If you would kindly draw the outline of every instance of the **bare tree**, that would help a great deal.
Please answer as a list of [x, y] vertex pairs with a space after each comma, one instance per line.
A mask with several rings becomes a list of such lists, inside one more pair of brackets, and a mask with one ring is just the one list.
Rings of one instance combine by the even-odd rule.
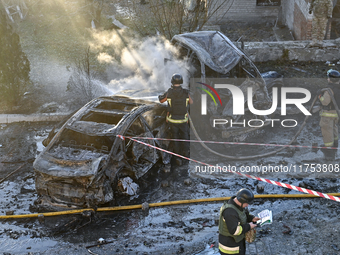
[[131, 17], [132, 26], [143, 35], [154, 34], [156, 30], [162, 35], [169, 39], [170, 39], [176, 34], [201, 30], [204, 25], [209, 21], [213, 19], [216, 20], [222, 19], [229, 9], [234, 1], [235, 0], [150, 0], [142, 5], [140, 0], [130, 0], [128, 7]]
[[95, 22], [95, 26], [98, 27], [101, 25], [101, 15], [104, 5], [104, 0], [85, 0], [85, 4], [86, 3], [88, 7], [88, 11], [91, 19], [92, 20]]
[[84, 50], [84, 54], [80, 58], [76, 59], [73, 68], [73, 72], [68, 81], [67, 90], [71, 95], [80, 105], [84, 104], [98, 96], [102, 94], [103, 92], [100, 81], [98, 80], [99, 72], [93, 69], [94, 60], [94, 56], [92, 56], [90, 50], [90, 46]]
[[15, 32], [8, 18], [7, 13], [1, 2], [0, 3], [0, 87], [1, 93], [0, 98], [9, 105], [12, 106], [18, 105], [21, 96], [22, 96], [30, 82], [29, 74], [30, 70], [30, 63], [26, 55], [23, 51], [21, 47], [20, 39], [19, 35]]

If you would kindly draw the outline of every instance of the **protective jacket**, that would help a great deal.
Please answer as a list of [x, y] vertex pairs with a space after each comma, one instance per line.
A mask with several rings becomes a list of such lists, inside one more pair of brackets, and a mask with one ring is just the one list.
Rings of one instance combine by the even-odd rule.
[[167, 93], [168, 111], [167, 117], [167, 121], [173, 123], [184, 123], [188, 121], [188, 115], [187, 115], [189, 100], [189, 90], [185, 89], [180, 86], [173, 86], [165, 93]]
[[314, 15], [317, 17], [332, 17], [333, 7], [333, 1], [331, 0], [313, 0], [310, 6], [310, 10], [313, 10]]
[[[323, 107], [322, 111], [320, 113], [321, 118], [319, 125], [320, 125], [323, 138], [324, 146], [327, 147], [332, 147], [338, 143], [338, 115], [335, 107], [332, 101], [331, 96], [332, 93], [337, 105], [340, 100], [340, 84], [329, 83], [327, 87], [330, 90], [326, 90], [323, 94], [319, 96], [320, 101]], [[324, 155], [325, 153], [326, 158], [333, 159], [335, 151], [324, 150]]]
[[249, 212], [237, 205], [233, 200], [237, 196], [234, 196], [228, 201], [224, 203], [220, 210], [219, 227], [219, 249], [221, 254], [245, 254], [245, 233], [250, 230], [250, 225], [246, 222], [251, 222], [254, 217], [253, 215], [249, 215]]
[[[320, 114], [320, 116], [329, 117], [338, 117], [335, 110], [337, 110], [336, 109], [332, 101], [331, 96], [328, 91], [325, 91], [321, 96], [320, 98], [319, 98], [322, 105], [322, 111]], [[328, 89], [329, 87], [335, 100], [337, 104], [340, 102], [340, 85], [338, 84], [329, 83], [327, 87]]]

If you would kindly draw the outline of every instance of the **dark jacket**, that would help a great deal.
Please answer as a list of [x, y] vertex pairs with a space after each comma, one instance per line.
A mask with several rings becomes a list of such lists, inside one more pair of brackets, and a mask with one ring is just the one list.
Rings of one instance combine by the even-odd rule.
[[165, 97], [168, 103], [168, 121], [175, 120], [183, 120], [187, 121], [187, 114], [189, 102], [189, 90], [185, 89], [180, 86], [171, 86], [173, 87], [169, 88], [167, 92], [160, 96], [160, 99]]
[[[239, 214], [235, 209], [231, 208], [228, 208], [221, 212], [225, 223], [228, 229], [229, 233], [233, 233], [237, 232], [237, 229], [241, 227], [242, 229], [241, 235], [242, 233], [242, 235], [249, 231], [251, 228], [249, 224], [249, 223], [240, 224], [241, 220], [239, 216]], [[245, 239], [240, 240], [242, 241], [236, 242], [235, 239], [231, 236], [225, 236], [220, 233], [219, 236], [219, 244], [227, 248], [234, 248], [239, 247], [239, 253], [237, 254], [245, 254]], [[233, 199], [237, 196], [234, 196], [226, 203], [234, 205], [238, 210], [245, 213], [246, 214], [247, 222], [251, 222], [253, 220], [254, 216], [249, 214], [248, 210], [242, 208], [236, 204]], [[220, 251], [221, 254], [229, 254], [227, 253], [223, 253]]]

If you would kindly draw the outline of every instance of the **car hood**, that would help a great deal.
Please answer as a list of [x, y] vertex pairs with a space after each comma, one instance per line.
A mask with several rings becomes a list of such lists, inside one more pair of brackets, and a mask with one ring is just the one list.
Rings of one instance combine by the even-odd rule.
[[176, 41], [181, 43], [194, 51], [201, 62], [208, 66], [212, 69], [220, 73], [224, 74], [228, 73], [231, 69], [236, 66], [245, 54], [235, 46], [226, 36], [221, 33], [217, 31], [198, 31], [200, 32], [195, 32], [176, 35], [172, 38], [172, 41]]
[[100, 162], [107, 160], [107, 155], [103, 156], [93, 159], [89, 160], [77, 161], [73, 161], [57, 159], [47, 153], [40, 157], [40, 160], [36, 160], [33, 166], [35, 170], [41, 173], [56, 177], [87, 177], [91, 179], [96, 176], [100, 168]]

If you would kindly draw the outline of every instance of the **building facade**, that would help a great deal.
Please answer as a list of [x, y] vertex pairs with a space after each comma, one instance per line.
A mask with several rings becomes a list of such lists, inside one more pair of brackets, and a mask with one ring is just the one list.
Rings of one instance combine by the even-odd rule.
[[[286, 0], [281, 2], [281, 6], [282, 16], [281, 14], [282, 23], [288, 26], [288, 28], [292, 31], [294, 36], [296, 40], [311, 40], [312, 22], [313, 15], [309, 13], [309, 8], [312, 0]], [[333, 7], [334, 5], [333, 14], [333, 19], [329, 21], [326, 32], [325, 39], [337, 38], [336, 34], [337, 26], [336, 27], [338, 17], [340, 14], [339, 9], [340, 1], [336, 0], [333, 0]]]
[[[244, 21], [248, 22], [254, 20], [255, 23], [257, 19], [269, 18], [276, 19], [275, 26], [279, 24], [286, 25], [291, 31], [295, 40], [311, 40], [312, 24], [312, 14], [309, 14], [309, 8], [312, 0], [234, 0], [222, 8], [216, 13], [216, 19], [223, 17], [224, 20], [229, 20]], [[327, 26], [327, 31], [325, 39], [334, 39], [340, 37], [340, 0], [333, 0], [333, 17]]]
[[[223, 19], [232, 20], [249, 21], [255, 19], [266, 17], [270, 17], [274, 18], [278, 16], [281, 4], [281, 0], [231, 0], [227, 1], [223, 8], [220, 8], [216, 14], [216, 17], [223, 17]], [[220, 0], [221, 3], [226, 1], [224, 0]], [[287, 0], [282, 0], [285, 1]]]

